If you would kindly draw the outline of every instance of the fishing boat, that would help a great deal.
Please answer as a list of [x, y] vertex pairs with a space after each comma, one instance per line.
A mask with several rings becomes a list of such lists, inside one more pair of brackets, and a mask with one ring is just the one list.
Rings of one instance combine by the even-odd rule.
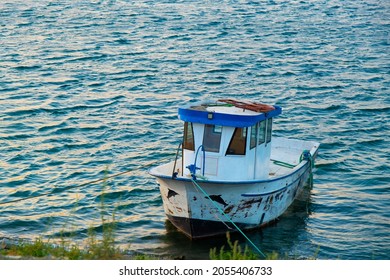
[[156, 177], [162, 198], [165, 213], [172, 224], [189, 237], [194, 239], [224, 234], [228, 231], [241, 231], [262, 226], [273, 221], [285, 212], [312, 176], [312, 170], [319, 146], [318, 142], [277, 137], [272, 137], [272, 127], [273, 119], [282, 113], [282, 107], [275, 105], [269, 105], [251, 101], [241, 101], [230, 99], [220, 99], [213, 102], [201, 103], [179, 108], [178, 113], [179, 119], [184, 122], [183, 139], [176, 151], [176, 158], [169, 162], [149, 169], [149, 174]]

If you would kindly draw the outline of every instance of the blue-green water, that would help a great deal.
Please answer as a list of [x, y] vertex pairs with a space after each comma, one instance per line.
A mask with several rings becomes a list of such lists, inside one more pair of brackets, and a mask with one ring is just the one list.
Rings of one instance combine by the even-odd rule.
[[263, 251], [304, 258], [315, 256], [324, 259], [390, 259], [390, 181], [389, 174], [390, 50], [390, 4], [386, 1], [365, 0], [265, 1], [117, 1], [58, 1], [0, 1], [0, 203], [54, 191], [53, 195], [0, 206], [0, 236], [33, 239], [38, 236], [57, 238], [64, 230], [77, 240], [85, 238], [89, 227], [99, 230], [102, 183], [63, 191], [67, 187], [102, 178], [108, 167], [109, 174], [134, 169], [132, 173], [107, 181], [104, 200], [108, 214], [114, 211], [118, 222], [116, 238], [120, 245], [140, 252], [199, 259], [208, 258], [209, 248], [225, 244], [225, 237], [192, 242], [172, 228], [166, 221], [157, 185], [141, 166], [173, 159], [181, 134], [181, 124], [176, 115], [178, 106], [197, 100], [224, 98], [250, 99], [282, 106], [285, 112], [274, 123], [276, 135], [322, 142], [314, 176], [314, 187], [306, 201], [298, 201], [273, 225], [247, 234]]

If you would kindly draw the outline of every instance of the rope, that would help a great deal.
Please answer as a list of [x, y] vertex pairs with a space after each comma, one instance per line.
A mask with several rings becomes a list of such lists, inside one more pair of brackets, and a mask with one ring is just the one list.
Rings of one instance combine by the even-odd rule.
[[235, 228], [239, 231], [254, 248], [265, 258], [266, 258], [266, 256], [250, 239], [235, 223], [231, 220], [229, 216], [227, 216], [223, 210], [213, 201], [207, 193], [208, 192], [204, 191], [202, 187], [192, 178], [191, 179], [192, 183], [204, 194], [221, 213]]
[[87, 182], [79, 185], [67, 187], [60, 190], [57, 190], [60, 188], [56, 188], [51, 191], [44, 193], [27, 197], [13, 200], [12, 201], [0, 202], [0, 206], [3, 205], [15, 203], [22, 201], [52, 195], [50, 194], [58, 193], [72, 189], [85, 187], [85, 186], [93, 184], [102, 182], [113, 178], [118, 177], [136, 170], [139, 169], [149, 166], [155, 163], [156, 162], [151, 162], [153, 163], [146, 164], [139, 167], [135, 169], [128, 170], [108, 176], [101, 179], [99, 179]]
[[307, 160], [309, 164], [310, 171], [309, 172], [309, 185], [311, 189], [313, 186], [313, 175], [312, 171], [314, 167], [314, 160], [309, 150], [304, 150], [301, 155], [300, 158], [300, 162], [304, 160]]
[[277, 165], [289, 168], [293, 168], [296, 166], [291, 164], [290, 164], [286, 162], [275, 160], [270, 160], [276, 165]]

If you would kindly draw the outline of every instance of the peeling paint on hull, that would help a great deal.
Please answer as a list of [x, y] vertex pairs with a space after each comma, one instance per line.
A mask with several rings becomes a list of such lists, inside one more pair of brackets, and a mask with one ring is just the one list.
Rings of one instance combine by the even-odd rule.
[[[174, 179], [167, 177], [157, 177], [164, 204], [164, 210], [169, 220], [181, 231], [191, 238], [195, 239], [217, 235], [224, 234], [228, 231], [235, 231], [232, 221], [242, 230], [257, 228], [269, 223], [278, 218], [291, 205], [295, 198], [302, 190], [306, 181], [309, 177], [311, 170], [309, 163], [303, 163], [291, 175], [268, 181], [240, 182], [230, 182], [196, 181], [209, 195], [214, 203], [201, 192], [197, 188], [189, 179]], [[223, 211], [229, 218], [228, 220], [220, 211]], [[175, 195], [171, 195], [174, 191]], [[218, 210], [215, 205], [218, 205]]]

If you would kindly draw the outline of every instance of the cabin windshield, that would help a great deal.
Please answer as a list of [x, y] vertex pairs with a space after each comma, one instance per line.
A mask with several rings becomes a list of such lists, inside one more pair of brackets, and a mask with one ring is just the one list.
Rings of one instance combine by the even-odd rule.
[[271, 142], [272, 130], [272, 118], [271, 118], [267, 120], [267, 127], [266, 132], [267, 130], [266, 139], [266, 143], [267, 143]]
[[266, 142], [266, 122], [268, 121], [262, 121], [258, 123], [257, 123], [251, 127], [250, 144], [250, 149], [252, 149], [256, 147], [258, 145], [260, 145]]
[[250, 143], [250, 149], [252, 149], [256, 147], [257, 131], [258, 126], [257, 122], [255, 126], [254, 124], [251, 128]]
[[233, 135], [226, 152], [226, 155], [245, 155], [246, 147], [247, 128], [235, 128]]
[[266, 121], [263, 121], [259, 123], [259, 128], [258, 145], [264, 144], [263, 143], [265, 142], [266, 134]]
[[204, 128], [203, 146], [205, 151], [218, 153], [220, 149], [221, 136], [222, 132], [222, 126], [206, 124]]
[[183, 148], [189, 150], [195, 150], [194, 140], [193, 127], [191, 122], [185, 122], [184, 125], [184, 129], [183, 144]]

